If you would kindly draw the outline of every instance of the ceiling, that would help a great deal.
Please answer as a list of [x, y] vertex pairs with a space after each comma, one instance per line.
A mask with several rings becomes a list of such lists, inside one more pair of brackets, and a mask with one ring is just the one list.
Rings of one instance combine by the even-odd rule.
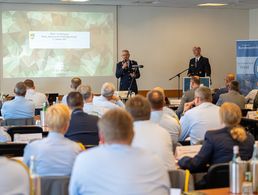
[[156, 6], [167, 7], [186, 8], [190, 8], [197, 7], [197, 4], [204, 3], [226, 3], [229, 5], [222, 8], [245, 9], [253, 9], [258, 8], [258, 0], [90, 0], [87, 2], [66, 2], [59, 0], [0, 0], [0, 3], [26, 3], [47, 4], [84, 4], [105, 5], [117, 5], [138, 6]]

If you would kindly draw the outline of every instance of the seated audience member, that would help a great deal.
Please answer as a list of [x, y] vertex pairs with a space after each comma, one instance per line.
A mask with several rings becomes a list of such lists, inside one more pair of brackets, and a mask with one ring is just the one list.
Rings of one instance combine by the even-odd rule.
[[130, 146], [134, 136], [133, 125], [133, 121], [130, 115], [125, 111], [121, 109], [112, 109], [105, 113], [99, 122], [100, 140], [104, 144], [84, 152], [79, 155], [76, 160], [74, 166], [70, 182], [69, 191], [69, 195], [90, 194], [100, 195], [104, 194], [109, 195], [121, 194], [126, 195], [132, 194], [165, 195], [169, 195], [169, 181], [167, 173], [159, 158], [144, 150]]
[[175, 159], [173, 153], [173, 147], [171, 137], [167, 130], [162, 127], [156, 123], [152, 122], [150, 119], [151, 111], [151, 107], [147, 99], [140, 95], [136, 95], [136, 96], [129, 99], [126, 103], [126, 109], [132, 116], [134, 120], [134, 129], [135, 135], [132, 144], [133, 147], [138, 147], [146, 150], [151, 152], [159, 157], [163, 161], [164, 166], [167, 170], [171, 170], [175, 169]]
[[35, 86], [33, 80], [28, 79], [24, 81], [24, 85], [25, 84], [27, 89], [26, 92], [25, 99], [29, 100], [33, 102], [36, 109], [38, 109], [42, 108], [44, 103], [48, 102], [46, 95], [42, 93], [35, 91]]
[[258, 109], [258, 91], [254, 99], [253, 105], [253, 109], [256, 110]]
[[0, 170], [1, 178], [0, 187], [0, 191], [2, 195], [28, 195], [32, 194], [31, 190], [30, 181], [30, 177], [28, 168], [22, 163], [14, 160], [11, 160], [5, 157], [0, 157]]
[[105, 109], [112, 109], [120, 107], [124, 107], [124, 105], [120, 98], [114, 95], [115, 89], [114, 85], [111, 83], [104, 83], [101, 89], [101, 96], [96, 97], [96, 96], [94, 97], [93, 102], [94, 105], [101, 107]]
[[46, 119], [49, 130], [48, 137], [43, 139], [32, 142], [25, 147], [24, 152], [23, 161], [29, 168], [30, 164], [30, 160], [31, 156], [35, 156], [37, 174], [41, 176], [61, 176], [70, 175], [72, 170], [73, 165], [76, 157], [82, 150], [78, 144], [64, 137], [64, 135], [67, 131], [69, 125], [70, 119], [70, 113], [69, 109], [66, 105], [60, 104], [56, 104], [47, 108]]
[[82, 96], [80, 92], [70, 92], [67, 97], [67, 103], [71, 111], [71, 117], [70, 124], [68, 130], [64, 136], [76, 142], [80, 142], [85, 145], [88, 144], [87, 141], [87, 135], [84, 133], [91, 132], [98, 132], [97, 121], [98, 123], [98, 117], [96, 116], [90, 115], [84, 112], [83, 109], [83, 100]]
[[166, 101], [165, 98], [166, 98], [164, 89], [160, 87], [157, 87], [153, 88], [153, 90], [157, 90], [161, 92], [164, 98], [164, 104], [163, 111], [174, 118], [178, 121], [179, 121], [178, 117], [174, 110], [169, 108], [170, 107], [164, 106], [166, 105]]
[[250, 91], [245, 98], [247, 104], [248, 103], [253, 104], [256, 96], [258, 92], [258, 89], [254, 89]]
[[11, 137], [10, 136], [5, 130], [1, 129], [0, 130], [0, 143], [11, 142]]
[[14, 89], [15, 97], [13, 100], [4, 102], [3, 106], [2, 107], [1, 112], [4, 119], [14, 119], [31, 118], [34, 116], [35, 108], [35, 107], [32, 101], [25, 99], [26, 89], [24, 82], [20, 82], [18, 83], [17, 83]]
[[213, 103], [216, 104], [219, 99], [220, 95], [223, 94], [228, 93], [228, 88], [231, 81], [235, 80], [235, 75], [231, 73], [227, 74], [227, 75], [225, 79], [225, 86], [221, 88], [219, 88], [213, 96]]
[[188, 169], [192, 172], [196, 172], [204, 170], [208, 165], [212, 165], [220, 163], [226, 163], [231, 161], [233, 156], [233, 146], [238, 145], [239, 147], [240, 156], [242, 160], [249, 160], [252, 156], [254, 140], [254, 137], [239, 125], [241, 120], [242, 115], [240, 108], [236, 105], [232, 103], [224, 103], [220, 109], [220, 119], [223, 124], [224, 128], [214, 131], [207, 131], [205, 135], [205, 139], [201, 149], [197, 155], [192, 158], [188, 157], [184, 157], [178, 161], [179, 167], [184, 169]]
[[200, 86], [200, 77], [198, 76], [194, 76], [191, 78], [190, 85], [191, 89], [188, 91], [186, 91], [181, 100], [180, 104], [177, 109], [176, 112], [176, 113], [180, 119], [182, 112], [183, 114], [184, 108], [185, 103], [192, 102], [194, 99], [195, 90]]
[[195, 92], [195, 98], [193, 102], [185, 104], [183, 115], [180, 120], [182, 131], [179, 140], [184, 141], [189, 135], [191, 142], [191, 144], [197, 144], [204, 139], [204, 136], [207, 130], [217, 129], [221, 127], [221, 123], [219, 117], [219, 107], [211, 103], [212, 101], [212, 96], [211, 91], [209, 88], [205, 87], [199, 87]]
[[165, 113], [163, 109], [164, 105], [164, 99], [163, 95], [160, 91], [156, 90], [152, 90], [147, 94], [147, 98], [151, 106], [152, 112], [151, 110], [151, 115], [150, 120], [154, 122], [159, 124], [162, 127], [166, 129], [169, 133], [171, 137], [173, 143], [177, 143], [179, 135], [180, 135], [181, 129], [179, 122], [177, 120], [166, 113]]
[[[79, 77], [76, 77], [72, 78], [71, 82], [70, 87], [72, 90], [72, 91], [76, 91], [79, 86], [80, 86], [82, 82], [80, 78]], [[67, 95], [64, 95], [62, 99], [62, 103], [67, 105]]]
[[227, 93], [220, 95], [220, 97], [216, 105], [221, 106], [223, 103], [228, 102], [234, 103], [238, 105], [241, 109], [244, 109], [245, 107], [245, 97], [239, 93], [240, 89], [239, 86], [239, 82], [237, 81], [231, 81], [229, 85], [229, 89], [228, 93]]
[[78, 88], [78, 92], [80, 92], [82, 94], [84, 102], [83, 111], [89, 114], [99, 116], [97, 117], [101, 117], [105, 112], [107, 110], [99, 106], [93, 104], [93, 101], [94, 95], [90, 86], [88, 85], [82, 85]]

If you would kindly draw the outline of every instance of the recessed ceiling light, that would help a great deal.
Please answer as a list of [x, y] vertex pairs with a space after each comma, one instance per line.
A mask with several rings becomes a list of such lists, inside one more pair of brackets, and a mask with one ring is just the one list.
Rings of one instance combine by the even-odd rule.
[[86, 2], [90, 0], [62, 0], [60, 1], [67, 2]]
[[198, 6], [203, 7], [210, 7], [208, 6], [213, 7], [225, 6], [229, 4], [223, 3], [204, 3], [202, 4], [198, 4]]

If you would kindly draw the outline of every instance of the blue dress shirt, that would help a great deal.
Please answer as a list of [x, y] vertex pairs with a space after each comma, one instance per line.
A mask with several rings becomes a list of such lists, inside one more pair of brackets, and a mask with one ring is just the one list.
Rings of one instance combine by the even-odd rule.
[[36, 165], [36, 173], [41, 176], [61, 176], [70, 175], [72, 170], [73, 165], [76, 157], [81, 151], [80, 145], [66, 138], [60, 133], [55, 132], [51, 131], [48, 135], [48, 137], [41, 140], [35, 141], [29, 144], [25, 147], [23, 159], [24, 163], [28, 166], [30, 166], [30, 157], [35, 155]]
[[81, 153], [76, 159], [71, 177], [69, 189], [70, 195], [84, 195], [88, 194], [93, 195], [130, 195], [169, 195], [169, 183], [168, 174], [159, 159], [155, 156], [141, 149], [125, 145], [114, 144], [110, 145], [105, 144]]
[[179, 141], [184, 141], [189, 135], [191, 140], [191, 144], [196, 144], [199, 142], [204, 140], [204, 136], [207, 130], [209, 130], [220, 129], [222, 126], [221, 121], [219, 115], [219, 107], [211, 103], [206, 102], [202, 103], [202, 104], [187, 111], [183, 117], [181, 117], [180, 121], [182, 129], [182, 132], [179, 138]]
[[14, 119], [27, 118], [31, 118], [34, 116], [35, 108], [35, 107], [32, 101], [25, 99], [25, 97], [21, 96], [15, 96], [15, 97], [13, 100], [4, 102], [3, 106], [2, 107], [1, 112], [4, 119]]

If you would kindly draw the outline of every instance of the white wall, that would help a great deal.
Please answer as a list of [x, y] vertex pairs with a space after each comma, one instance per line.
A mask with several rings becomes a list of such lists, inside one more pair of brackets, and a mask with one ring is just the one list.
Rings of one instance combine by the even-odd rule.
[[[235, 72], [235, 40], [242, 39], [248, 39], [249, 35], [249, 10], [213, 9], [197, 9], [170, 8], [162, 7], [123, 6], [118, 8], [118, 51], [126, 48], [130, 50], [133, 58], [146, 67], [142, 70], [142, 78], [138, 81], [140, 89], [149, 89], [158, 85], [168, 89], [176, 88], [177, 84], [176, 80], [174, 81], [168, 81], [169, 78], [183, 69], [187, 68], [189, 60], [192, 56], [192, 46], [197, 45], [201, 46], [203, 50], [203, 55], [209, 57], [211, 63], [212, 69], [213, 86], [215, 87], [223, 85], [224, 79], [224, 75], [229, 72]], [[69, 84], [70, 78], [64, 79], [50, 79], [44, 81], [40, 79], [35, 79], [40, 91], [65, 93], [69, 91]], [[91, 84], [97, 93], [101, 85], [104, 81], [109, 81], [116, 82], [114, 78], [106, 77], [108, 78], [100, 77], [96, 78], [85, 78], [84, 81]], [[1, 83], [1, 90], [10, 94], [13, 88], [14, 82]], [[56, 7], [50, 6], [45, 6], [44, 10], [55, 10], [57, 6]], [[70, 8], [66, 6], [66, 10]], [[82, 5], [79, 9], [83, 9]]]
[[258, 18], [258, 9], [252, 9], [251, 11], [250, 9], [249, 20], [249, 38], [252, 39], [258, 39], [258, 24], [257, 26]]
[[168, 89], [176, 88], [177, 84], [176, 80], [171, 82], [167, 80], [175, 74], [188, 67], [189, 60], [192, 56], [192, 46], [197, 45], [201, 46], [203, 50], [203, 55], [209, 57], [212, 68], [212, 73], [213, 87], [223, 86], [225, 74], [229, 72], [235, 72], [236, 67], [235, 54], [235, 41], [239, 39], [247, 39], [249, 35], [249, 10], [209, 9], [177, 9], [161, 7], [157, 8], [143, 7], [137, 7], [120, 7], [118, 14], [118, 41], [120, 50], [125, 47], [131, 50], [132, 55], [140, 63], [145, 65], [139, 84], [140, 89], [148, 89], [158, 85], [162, 86]]

